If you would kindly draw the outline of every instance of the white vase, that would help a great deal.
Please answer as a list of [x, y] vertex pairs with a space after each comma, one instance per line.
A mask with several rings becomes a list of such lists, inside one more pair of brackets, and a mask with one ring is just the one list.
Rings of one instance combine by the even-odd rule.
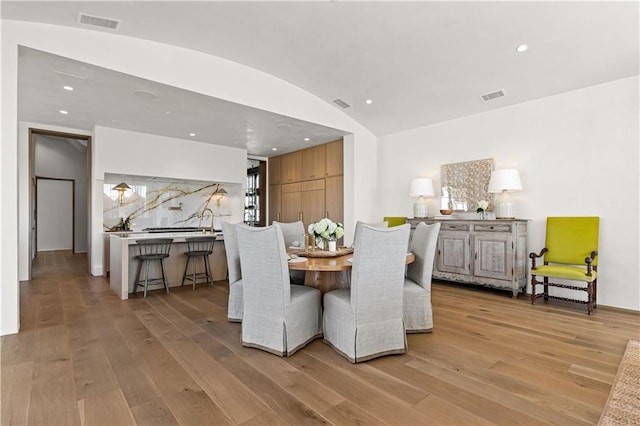
[[337, 244], [336, 240], [329, 240], [328, 247], [329, 250], [328, 251], [332, 252], [336, 252], [337, 250]]

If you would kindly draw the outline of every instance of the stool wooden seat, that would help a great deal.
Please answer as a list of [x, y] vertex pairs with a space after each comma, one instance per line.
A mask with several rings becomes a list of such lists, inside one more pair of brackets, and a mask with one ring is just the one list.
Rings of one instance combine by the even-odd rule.
[[[213, 249], [216, 237], [214, 236], [208, 236], [204, 237], [194, 237], [186, 238], [187, 250], [185, 253], [187, 259], [181, 285], [184, 285], [185, 280], [191, 280], [194, 291], [198, 279], [206, 279], [206, 282], [213, 284], [213, 279], [212, 270], [209, 257], [213, 252]], [[197, 258], [202, 257], [204, 265], [204, 272], [197, 272]], [[192, 274], [187, 274], [188, 269], [192, 259], [193, 259], [192, 270]]]
[[[139, 253], [136, 257], [139, 261], [135, 284], [132, 292], [135, 294], [138, 286], [144, 286], [144, 298], [147, 294], [148, 285], [162, 282], [168, 295], [169, 292], [168, 283], [165, 272], [164, 263], [164, 259], [168, 257], [173, 239], [161, 238], [156, 239], [150, 239], [136, 240]], [[162, 277], [149, 278], [149, 267], [152, 261], [158, 261], [160, 265]], [[144, 279], [141, 279], [143, 267], [145, 271]]]

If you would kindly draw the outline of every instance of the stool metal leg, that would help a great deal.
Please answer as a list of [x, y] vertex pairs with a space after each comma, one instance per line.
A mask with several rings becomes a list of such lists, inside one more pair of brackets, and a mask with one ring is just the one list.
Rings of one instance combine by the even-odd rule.
[[169, 294], [168, 282], [166, 277], [164, 265], [164, 259], [160, 259], [160, 265], [161, 267], [163, 284], [165, 288], [167, 294]]
[[183, 286], [186, 278], [189, 264], [190, 260], [190, 256], [187, 256], [187, 259], [184, 272], [183, 275], [181, 286]]
[[196, 285], [197, 267], [197, 259], [198, 258], [194, 257], [192, 267], [192, 289], [195, 290]]
[[147, 296], [148, 283], [149, 273], [149, 263], [151, 263], [147, 260], [144, 261], [146, 265], [145, 270], [144, 290], [144, 296], [142, 297], [146, 298]]
[[211, 266], [210, 259], [209, 255], [205, 255], [205, 261], [207, 266], [208, 264], [208, 277], [210, 284], [210, 286], [213, 286], [213, 271]]
[[137, 269], [136, 280], [135, 278], [133, 293], [135, 295], [137, 291], [137, 288], [140, 284], [140, 280], [142, 271], [142, 267], [143, 261], [141, 260], [138, 261]]

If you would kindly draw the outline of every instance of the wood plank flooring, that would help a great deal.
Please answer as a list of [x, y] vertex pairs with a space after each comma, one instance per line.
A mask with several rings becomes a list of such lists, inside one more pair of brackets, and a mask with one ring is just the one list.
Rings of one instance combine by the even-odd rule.
[[32, 280], [21, 284], [21, 333], [1, 338], [1, 425], [90, 425], [321, 424], [474, 425], [595, 424], [600, 416], [628, 339], [640, 339], [640, 314], [599, 307], [590, 317], [583, 306], [553, 301], [532, 306], [524, 296], [511, 300], [510, 293], [442, 283], [433, 284], [434, 333], [408, 335], [409, 353], [352, 365], [319, 339], [289, 358], [282, 358], [240, 345], [240, 324], [226, 322], [227, 282], [216, 282], [213, 288], [201, 285], [194, 291], [188, 286], [172, 290], [169, 296], [160, 291], [121, 302], [110, 290], [105, 278], [86, 275], [87, 256], [61, 252], [39, 253]]

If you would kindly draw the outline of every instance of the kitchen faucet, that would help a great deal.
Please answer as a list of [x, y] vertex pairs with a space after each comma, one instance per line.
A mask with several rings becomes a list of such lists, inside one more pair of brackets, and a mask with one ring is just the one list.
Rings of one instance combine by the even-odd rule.
[[201, 228], [202, 222], [205, 212], [209, 212], [211, 216], [211, 224], [210, 229], [211, 233], [214, 233], [214, 215], [213, 211], [209, 208], [204, 208], [201, 212], [199, 216], [200, 217], [199, 226], [197, 227]]

